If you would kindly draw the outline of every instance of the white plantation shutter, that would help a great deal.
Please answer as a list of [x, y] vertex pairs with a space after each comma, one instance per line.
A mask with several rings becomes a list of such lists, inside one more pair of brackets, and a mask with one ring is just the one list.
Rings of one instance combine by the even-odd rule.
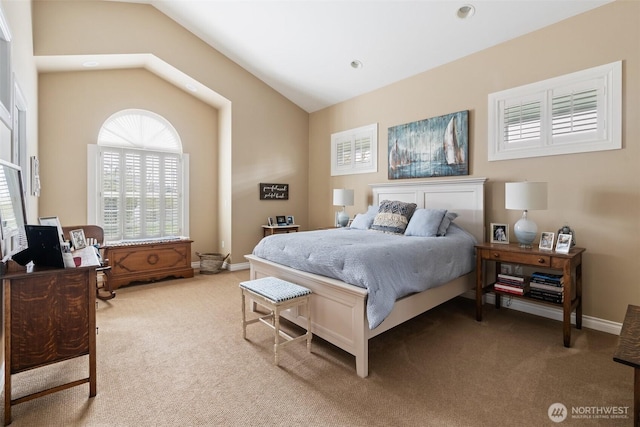
[[489, 116], [488, 155], [489, 161], [594, 151], [617, 149], [622, 148], [621, 133], [621, 108], [622, 102], [621, 61], [551, 79], [495, 93], [489, 95]]
[[[155, 114], [139, 110], [126, 110], [115, 115], [107, 121], [101, 130], [98, 150], [99, 175], [96, 179], [99, 192], [97, 203], [98, 222], [105, 229], [105, 240], [112, 241], [175, 237], [185, 235], [185, 189], [185, 155], [181, 153], [181, 145], [178, 135], [168, 122]], [[154, 146], [154, 138], [157, 138], [157, 150], [153, 150]], [[139, 144], [143, 149], [134, 148]]]
[[120, 171], [121, 169], [121, 152], [117, 151], [108, 151], [104, 150], [101, 156], [102, 162], [102, 197], [103, 207], [101, 210], [103, 213], [103, 220], [102, 225], [106, 236], [118, 236], [122, 235], [120, 230], [121, 218], [121, 203], [122, 183]]
[[541, 115], [542, 105], [541, 101], [537, 100], [524, 103], [520, 101], [514, 105], [509, 105], [504, 107], [504, 124], [503, 128], [504, 134], [504, 140], [506, 144], [511, 144], [523, 142], [539, 141], [541, 134]]
[[169, 234], [176, 235], [180, 234], [180, 208], [179, 204], [180, 200], [179, 193], [179, 176], [180, 172], [178, 159], [173, 157], [165, 157], [164, 162], [164, 177], [161, 182], [165, 183], [162, 193], [164, 200], [164, 229]]
[[583, 137], [597, 138], [599, 126], [599, 106], [601, 107], [602, 101], [599, 102], [599, 89], [595, 81], [591, 87], [576, 91], [571, 91], [564, 93], [561, 91], [554, 91], [552, 102], [552, 137], [558, 137], [579, 134]]

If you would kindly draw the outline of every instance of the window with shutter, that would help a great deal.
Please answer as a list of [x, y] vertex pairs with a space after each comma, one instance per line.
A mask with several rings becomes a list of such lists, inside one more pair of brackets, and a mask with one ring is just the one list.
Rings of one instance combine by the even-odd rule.
[[615, 149], [621, 149], [621, 99], [622, 95], [621, 74], [621, 61], [613, 63], [489, 95], [489, 118], [488, 153], [489, 161]]
[[331, 176], [364, 173], [377, 172], [377, 139], [378, 129], [377, 124], [370, 125], [333, 134], [331, 137]]
[[175, 237], [188, 235], [187, 195], [188, 156], [182, 152], [180, 139], [176, 131], [164, 118], [144, 110], [125, 110], [115, 114], [104, 123], [98, 138], [98, 145], [90, 149], [90, 157], [95, 151], [97, 197], [93, 197], [95, 222], [105, 229], [105, 241], [116, 241]]

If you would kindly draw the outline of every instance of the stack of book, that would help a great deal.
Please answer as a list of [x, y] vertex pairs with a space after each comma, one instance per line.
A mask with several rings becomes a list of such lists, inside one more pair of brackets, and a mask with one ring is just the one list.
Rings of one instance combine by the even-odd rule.
[[554, 303], [563, 303], [564, 292], [563, 277], [561, 274], [555, 274], [536, 272], [532, 274], [530, 282], [530, 297]]
[[518, 295], [526, 295], [529, 291], [529, 282], [524, 276], [512, 275], [504, 274], [500, 273], [497, 278], [497, 282], [494, 284], [494, 288], [496, 291], [508, 293]]

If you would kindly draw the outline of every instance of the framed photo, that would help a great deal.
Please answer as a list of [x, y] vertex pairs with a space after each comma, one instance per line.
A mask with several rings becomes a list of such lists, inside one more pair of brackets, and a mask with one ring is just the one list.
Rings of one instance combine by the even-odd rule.
[[41, 225], [52, 226], [56, 226], [58, 229], [58, 234], [61, 241], [64, 241], [64, 239], [62, 227], [58, 217], [56, 216], [52, 216], [54, 217], [40, 217], [39, 220], [39, 224]]
[[553, 232], [542, 232], [539, 244], [539, 249], [544, 250], [553, 250], [553, 246], [555, 233]]
[[287, 216], [287, 225], [294, 225], [295, 223], [294, 216]]
[[282, 226], [287, 225], [286, 218], [285, 216], [276, 216], [276, 221], [278, 226]]
[[83, 229], [75, 229], [77, 230], [72, 230], [69, 232], [71, 241], [75, 249], [81, 249], [86, 247], [87, 245], [85, 236], [84, 231]]
[[508, 224], [491, 223], [491, 243], [495, 243], [508, 244], [509, 242], [509, 228]]
[[571, 245], [572, 235], [570, 234], [559, 234], [557, 239], [556, 248], [556, 252], [563, 253], [568, 253], [570, 249]]
[[269, 217], [268, 216], [267, 221], [268, 226], [274, 226], [274, 221], [273, 217]]

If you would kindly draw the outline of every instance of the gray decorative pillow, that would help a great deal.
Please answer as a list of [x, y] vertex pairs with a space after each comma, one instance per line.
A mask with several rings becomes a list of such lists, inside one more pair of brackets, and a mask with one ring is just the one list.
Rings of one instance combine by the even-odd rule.
[[380, 205], [377, 214], [371, 227], [372, 230], [395, 234], [403, 234], [417, 206], [415, 203], [409, 203], [398, 201], [394, 201], [384, 200]]
[[437, 236], [445, 236], [451, 222], [456, 218], [457, 218], [458, 214], [454, 212], [447, 212], [445, 216], [443, 218], [438, 229]]
[[436, 237], [440, 225], [447, 212], [447, 209], [417, 209], [411, 218], [404, 234], [407, 236], [430, 237]]

